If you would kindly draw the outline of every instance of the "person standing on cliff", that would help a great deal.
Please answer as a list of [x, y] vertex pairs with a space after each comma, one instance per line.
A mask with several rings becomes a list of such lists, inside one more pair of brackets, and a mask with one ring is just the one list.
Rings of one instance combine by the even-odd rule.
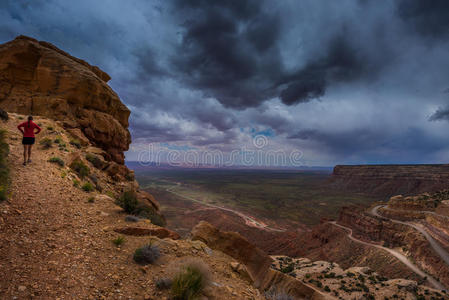
[[[23, 136], [22, 142], [24, 149], [23, 155], [24, 159], [23, 165], [26, 166], [27, 163], [31, 163], [31, 155], [32, 147], [35, 142], [35, 134], [36, 134], [40, 133], [41, 129], [38, 125], [33, 122], [33, 117], [29, 116], [28, 121], [22, 122], [24, 123], [19, 124], [17, 128], [22, 132]], [[36, 133], [35, 129], [37, 129]]]

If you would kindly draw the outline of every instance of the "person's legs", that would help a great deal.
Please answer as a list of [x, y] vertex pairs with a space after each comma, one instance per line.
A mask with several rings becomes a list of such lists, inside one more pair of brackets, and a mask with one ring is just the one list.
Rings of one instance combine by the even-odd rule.
[[27, 160], [28, 149], [28, 145], [25, 145], [24, 143], [23, 148], [24, 146], [23, 156], [24, 160], [24, 164], [26, 164]]
[[32, 146], [34, 145], [30, 144], [32, 145], [28, 145], [28, 158], [27, 162], [29, 163], [31, 162], [31, 158]]

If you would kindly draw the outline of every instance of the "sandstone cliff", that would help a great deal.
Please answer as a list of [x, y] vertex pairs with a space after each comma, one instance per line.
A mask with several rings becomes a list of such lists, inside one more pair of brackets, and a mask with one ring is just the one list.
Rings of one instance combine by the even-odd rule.
[[107, 81], [111, 78], [106, 73], [82, 60], [72, 56], [49, 43], [40, 41], [24, 36], [20, 36], [10, 42], [0, 45], [0, 108], [10, 112], [43, 116], [62, 121], [65, 128], [70, 130], [78, 140], [88, 139], [92, 144], [105, 150], [105, 158], [123, 164], [124, 160], [123, 151], [127, 150], [131, 141], [128, 125], [129, 110], [120, 100], [116, 93], [108, 86]]
[[400, 194], [405, 195], [409, 195], [426, 192], [435, 192], [449, 187], [449, 165], [440, 165], [336, 165], [333, 171], [331, 180], [331, 184], [337, 187], [348, 191], [359, 192], [382, 197], [388, 197]]

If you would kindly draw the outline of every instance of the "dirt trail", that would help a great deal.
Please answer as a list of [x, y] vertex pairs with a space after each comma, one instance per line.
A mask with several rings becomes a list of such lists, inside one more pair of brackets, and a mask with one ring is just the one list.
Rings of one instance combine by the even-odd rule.
[[[389, 218], [387, 218], [381, 215], [378, 211], [379, 208], [384, 207], [384, 205], [378, 205], [371, 209], [370, 213], [375, 216], [381, 217], [389, 220], [395, 223], [405, 225], [413, 228], [422, 234], [427, 240], [432, 248], [443, 260], [448, 266], [449, 264], [449, 254], [445, 249], [441, 247], [437, 241], [423, 228], [421, 224], [419, 224], [411, 222], [405, 222]], [[435, 213], [432, 213], [435, 215], [442, 216]]]
[[351, 228], [341, 225], [334, 221], [328, 222], [349, 232], [347, 236], [351, 240], [364, 245], [377, 248], [385, 251], [392, 255], [398, 259], [403, 263], [411, 270], [415, 273], [422, 277], [427, 277], [427, 281], [434, 287], [438, 289], [446, 289], [443, 285], [434, 278], [421, 270], [406, 257], [398, 251], [388, 248], [379, 245], [366, 242], [353, 237], [353, 233]]
[[[199, 204], [212, 208], [230, 212], [235, 214], [242, 218], [247, 226], [254, 227], [263, 230], [275, 232], [284, 232], [287, 230], [283, 229], [275, 228], [269, 226], [263, 222], [258, 220], [239, 211], [228, 208], [223, 207], [212, 204], [207, 203], [188, 196], [186, 196], [174, 191], [173, 190], [174, 187], [170, 188], [164, 190], [178, 196]], [[181, 184], [179, 183], [175, 183], [179, 186]]]
[[[99, 298], [105, 295], [116, 298], [144, 293], [144, 284], [148, 282], [127, 266], [129, 257], [118, 255], [111, 242], [111, 233], [105, 233], [101, 228], [111, 223], [106, 211], [111, 210], [111, 203], [86, 203], [90, 195], [73, 186], [72, 182], [66, 178], [62, 178], [60, 168], [46, 161], [56, 150], [42, 150], [35, 144], [32, 159], [32, 163], [26, 166], [22, 166], [22, 146], [14, 125], [10, 125], [8, 129], [12, 138], [9, 156], [12, 180], [12, 197], [6, 202], [0, 204], [0, 273], [8, 276], [0, 276], [0, 299], [26, 299], [35, 297], [39, 299], [76, 298], [80, 299]], [[124, 290], [122, 279], [132, 275], [133, 279]]]

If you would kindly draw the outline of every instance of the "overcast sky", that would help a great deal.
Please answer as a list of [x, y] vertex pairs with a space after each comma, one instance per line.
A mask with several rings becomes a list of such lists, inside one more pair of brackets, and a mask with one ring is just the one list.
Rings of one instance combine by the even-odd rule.
[[6, 42], [21, 34], [50, 42], [73, 55], [101, 68], [111, 75], [110, 85], [132, 111], [130, 128], [133, 138], [132, 150], [127, 153], [127, 160], [136, 160], [139, 152], [150, 144], [160, 151], [223, 151], [225, 156], [237, 150], [301, 152], [301, 164], [327, 166], [346, 163], [449, 163], [449, 1], [441, 0], [383, 0], [328, 0], [246, 0], [130, 0], [78, 1], [42, 0], [0, 0], [0, 42]]

